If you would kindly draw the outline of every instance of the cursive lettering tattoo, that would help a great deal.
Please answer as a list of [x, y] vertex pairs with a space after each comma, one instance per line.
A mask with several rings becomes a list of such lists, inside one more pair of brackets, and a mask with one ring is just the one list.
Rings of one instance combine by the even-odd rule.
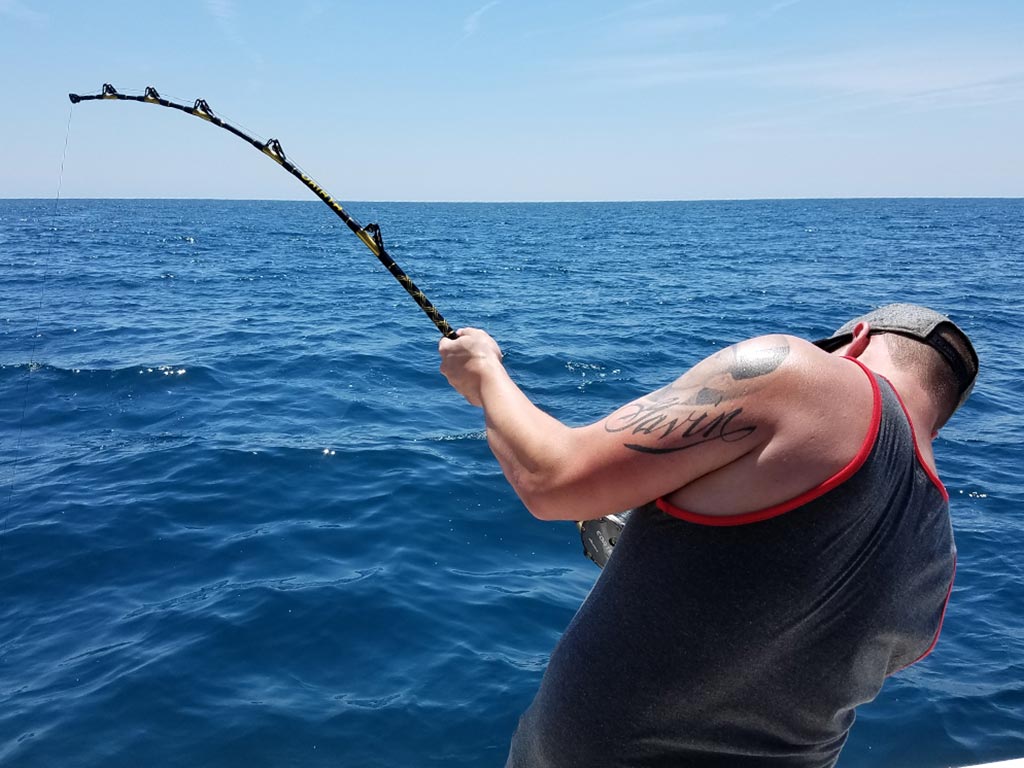
[[625, 407], [607, 421], [604, 429], [611, 433], [628, 431], [633, 435], [656, 435], [655, 440], [662, 441], [674, 436], [683, 444], [670, 447], [654, 447], [628, 442], [623, 444], [629, 449], [645, 453], [660, 454], [672, 453], [694, 447], [715, 440], [730, 442], [741, 440], [754, 432], [757, 427], [733, 425], [733, 421], [743, 412], [741, 407], [724, 413], [714, 414], [708, 411], [692, 410], [676, 417], [664, 412], [680, 403], [668, 402], [657, 405], [635, 403]]
[[653, 454], [667, 454], [689, 449], [712, 441], [735, 442], [749, 437], [758, 429], [755, 425], [743, 422], [743, 407], [722, 407], [723, 403], [750, 395], [761, 387], [751, 385], [755, 380], [773, 374], [787, 358], [790, 350], [785, 338], [779, 336], [775, 346], [766, 346], [763, 340], [738, 344], [714, 355], [697, 366], [672, 384], [618, 410], [605, 421], [605, 430], [610, 433], [625, 433], [630, 436], [652, 438], [657, 446], [630, 441], [622, 444], [630, 450]]

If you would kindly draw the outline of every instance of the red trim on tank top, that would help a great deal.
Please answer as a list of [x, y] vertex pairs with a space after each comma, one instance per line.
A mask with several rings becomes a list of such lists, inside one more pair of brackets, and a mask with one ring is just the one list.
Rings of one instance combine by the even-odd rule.
[[910, 428], [916, 457], [919, 464], [932, 482], [940, 492], [945, 500], [949, 502], [949, 495], [947, 490], [937, 475], [925, 461], [919, 449], [916, 437], [914, 426], [901, 395], [892, 383], [886, 380], [890, 387], [895, 394]]
[[956, 555], [954, 553], [953, 572], [939, 619], [939, 623], [930, 646], [919, 656], [914, 660], [893, 672], [892, 674], [903, 670], [917, 663], [925, 658], [934, 650], [938, 642], [951, 595], [955, 579], [957, 563]]
[[763, 521], [783, 514], [808, 503], [842, 484], [858, 471], [865, 462], [873, 449], [880, 427], [882, 406], [879, 385], [871, 371], [856, 358], [843, 357], [855, 363], [863, 370], [871, 385], [873, 398], [871, 422], [868, 432], [858, 452], [848, 464], [821, 484], [791, 499], [763, 509], [734, 515], [717, 516], [694, 513], [676, 507], [662, 497], [655, 502], [660, 510], [670, 515], [692, 523], [709, 526], [739, 526]]

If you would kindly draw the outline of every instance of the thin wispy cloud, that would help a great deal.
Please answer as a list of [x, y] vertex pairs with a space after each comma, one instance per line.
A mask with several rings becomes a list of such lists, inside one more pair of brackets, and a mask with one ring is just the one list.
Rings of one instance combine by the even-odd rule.
[[608, 56], [585, 61], [577, 64], [577, 71], [594, 84], [631, 89], [641, 89], [697, 81], [731, 80], [762, 75], [767, 71], [768, 63], [760, 58], [752, 55], [723, 52], [688, 52], [672, 54], [631, 54]]
[[849, 120], [851, 116], [882, 112], [890, 117], [896, 114], [919, 114], [946, 111], [968, 111], [1024, 102], [1024, 75], [987, 82], [976, 82], [962, 86], [899, 93], [863, 92], [853, 95], [837, 92], [820, 94], [790, 101], [778, 99], [770, 110], [762, 105], [721, 115], [724, 127], [717, 135], [743, 139], [757, 138], [784, 130], [789, 136], [801, 131], [820, 136], [819, 125], [830, 124], [829, 134], [835, 135], [836, 131], [848, 131], [863, 138], [866, 130], [863, 122], [854, 123]]
[[827, 105], [828, 111], [875, 109], [931, 110], [1004, 103], [1024, 100], [1024, 62], [1018, 56], [976, 51], [912, 51], [904, 50], [857, 50], [832, 54], [782, 57], [772, 52], [748, 53], [709, 52], [662, 55], [609, 56], [580, 64], [576, 71], [596, 88], [635, 89], [683, 88], [696, 83], [719, 83], [731, 93], [742, 93], [772, 100], [785, 99]]
[[245, 40], [238, 27], [238, 13], [234, 0], [206, 0], [206, 7], [210, 15], [214, 17], [228, 41], [250, 59], [254, 64], [259, 65], [263, 62], [262, 56], [251, 48]]
[[232, 0], [206, 0], [206, 6], [210, 13], [216, 18], [222, 21], [226, 21], [235, 18], [235, 10]]
[[241, 46], [242, 40], [237, 27], [237, 12], [233, 0], [206, 0], [206, 7], [208, 11], [214, 18], [227, 38], [234, 44]]
[[724, 14], [705, 14], [701, 15], [681, 14], [677, 15], [632, 19], [620, 25], [618, 33], [628, 37], [654, 38], [671, 36], [726, 27], [730, 21], [730, 17]]
[[901, 99], [918, 99], [944, 93], [963, 92], [981, 88], [989, 90], [1000, 85], [1011, 86], [1024, 76], [1024, 61], [1018, 56], [1001, 56], [997, 52], [977, 51], [918, 51], [903, 49], [898, 51], [874, 50], [858, 50], [828, 56], [812, 57], [792, 62], [791, 72], [779, 81], [784, 84], [787, 80], [798, 86], [846, 94], [850, 96], [870, 94]]
[[654, 8], [663, 7], [677, 4], [677, 0], [642, 0], [639, 2], [635, 2], [613, 11], [607, 13], [595, 18], [590, 21], [591, 24], [598, 24], [626, 17], [633, 17], [639, 13]]
[[526, 35], [532, 37], [559, 35], [576, 38], [597, 33], [619, 46], [640, 43], [647, 45], [654, 41], [670, 41], [673, 37], [725, 27], [734, 20], [730, 15], [720, 13], [706, 14], [682, 13], [677, 10], [684, 4], [677, 0], [641, 0], [592, 18], [578, 18], [572, 22], [557, 26], [534, 29]]
[[779, 0], [762, 12], [761, 16], [770, 16], [797, 4], [803, 1], [801, 0]]
[[32, 8], [18, 0], [0, 0], [0, 16], [12, 20], [32, 24], [38, 26], [44, 25], [48, 20], [47, 15]]
[[304, 23], [309, 23], [324, 16], [328, 9], [323, 0], [310, 0], [301, 7], [297, 17]]
[[492, 0], [479, 8], [464, 19], [463, 26], [464, 39], [473, 36], [479, 31], [481, 24], [481, 20], [485, 13], [495, 6], [499, 4], [499, 0]]

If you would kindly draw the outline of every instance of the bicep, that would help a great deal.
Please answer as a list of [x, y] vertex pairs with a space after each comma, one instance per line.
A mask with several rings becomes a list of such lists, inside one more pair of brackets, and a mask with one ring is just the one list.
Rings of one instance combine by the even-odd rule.
[[530, 509], [546, 519], [587, 519], [631, 508], [666, 495], [760, 447], [772, 437], [777, 414], [773, 396], [773, 379], [789, 352], [783, 337], [766, 337], [780, 342], [759, 339], [729, 348], [701, 362], [670, 385], [627, 404], [600, 421], [572, 431], [567, 440], [562, 476], [553, 484], [541, 510]]
[[658, 498], [732, 462], [761, 445], [768, 437], [768, 426], [741, 404], [689, 405], [652, 402], [644, 398], [626, 406], [602, 421], [575, 431], [571, 439], [571, 453], [579, 458], [579, 462], [568, 462], [573, 469], [562, 485], [561, 499], [553, 508], [558, 519], [585, 519], [631, 508]]

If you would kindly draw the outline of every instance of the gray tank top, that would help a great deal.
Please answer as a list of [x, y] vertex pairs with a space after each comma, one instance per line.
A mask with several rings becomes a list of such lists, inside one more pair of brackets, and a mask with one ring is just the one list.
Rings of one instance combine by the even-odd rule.
[[612, 558], [554, 650], [534, 702], [521, 719], [508, 757], [507, 768], [749, 767], [826, 768], [835, 764], [859, 705], [874, 699], [887, 676], [926, 655], [937, 639], [955, 568], [955, 552], [946, 491], [917, 455], [912, 428], [894, 389], [865, 369], [875, 393], [873, 426], [858, 456], [838, 476], [795, 500], [760, 512], [728, 518], [697, 517], [660, 501], [635, 510], [620, 537]]

